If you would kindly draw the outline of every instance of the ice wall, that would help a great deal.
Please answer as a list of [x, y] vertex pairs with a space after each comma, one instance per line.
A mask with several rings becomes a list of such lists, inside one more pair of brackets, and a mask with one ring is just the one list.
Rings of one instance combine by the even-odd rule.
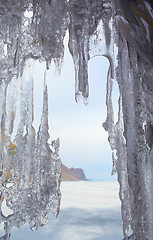
[[[114, 126], [115, 136], [114, 140], [117, 158], [117, 171], [120, 184], [120, 197], [122, 205], [123, 229], [124, 229], [125, 239], [152, 239], [153, 235], [153, 219], [152, 192], [153, 194], [152, 184], [153, 170], [152, 165], [153, 155], [152, 148], [153, 140], [152, 136], [153, 122], [152, 108], [153, 98], [152, 78], [153, 76], [152, 61], [153, 45], [152, 47], [153, 21], [153, 13], [151, 1], [113, 1], [113, 7], [117, 14], [114, 16], [114, 20], [116, 32], [116, 42], [119, 50], [118, 53], [118, 66], [116, 70], [116, 79], [118, 82], [120, 91], [119, 110], [119, 122]], [[131, 231], [131, 237], [127, 238], [130, 233]]]
[[[28, 222], [32, 230], [35, 230], [47, 223], [47, 213], [52, 212], [55, 216], [58, 215], [60, 204], [60, 172], [61, 162], [58, 155], [59, 141], [57, 140], [52, 142], [52, 148], [48, 143], [49, 136], [48, 129], [48, 97], [46, 81], [46, 72], [44, 72], [43, 106], [40, 126], [37, 133], [33, 126], [34, 115], [33, 98], [33, 70], [36, 59], [45, 60], [48, 69], [52, 56], [59, 67], [63, 54], [63, 48], [64, 22], [62, 16], [65, 17], [65, 11], [63, 11], [64, 3], [59, 5], [53, 4], [50, 8], [49, 1], [45, 4], [29, 1], [14, 1], [0, 1], [0, 73], [0, 94], [1, 98], [0, 107], [0, 161], [0, 184], [1, 210], [0, 221], [4, 226], [6, 233], [2, 239], [9, 239], [11, 227], [19, 227]], [[51, 10], [48, 15], [47, 10]], [[52, 18], [55, 19], [53, 24]], [[61, 9], [60, 13], [57, 9]]]
[[[59, 140], [52, 141], [52, 147], [48, 143], [48, 101], [46, 79], [46, 72], [54, 61], [59, 71], [62, 65], [64, 52], [63, 40], [67, 29], [69, 33], [69, 49], [74, 62], [76, 85], [75, 97], [77, 102], [80, 98], [87, 100], [89, 94], [88, 75], [88, 60], [98, 55], [107, 57], [110, 63], [108, 72], [106, 101], [107, 109], [107, 117], [103, 126], [108, 132], [108, 139], [112, 150], [113, 164], [113, 172], [117, 172], [120, 185], [120, 194], [123, 223], [123, 228], [125, 239], [145, 240], [153, 238], [153, 209], [152, 202], [153, 194], [152, 183], [153, 169], [152, 165], [153, 123], [152, 113], [153, 97], [152, 70], [153, 38], [153, 5], [151, 1], [137, 0], [68, 0], [42, 0], [9, 0], [0, 2], [0, 95], [1, 99], [0, 106], [0, 151], [1, 161], [0, 165], [1, 223], [4, 223], [6, 234], [2, 239], [9, 239], [10, 229], [14, 226], [20, 227], [28, 221], [33, 230], [47, 223], [47, 213], [51, 211], [57, 216], [60, 202], [60, 161], [58, 153], [59, 149]], [[40, 126], [37, 134], [33, 126], [34, 117], [33, 96], [33, 67], [37, 59], [46, 62], [46, 69], [44, 73], [43, 106]], [[113, 114], [112, 93], [114, 80], [118, 82], [120, 92], [119, 101], [118, 120], [115, 124]], [[118, 56], [116, 60], [114, 49], [118, 49]]]

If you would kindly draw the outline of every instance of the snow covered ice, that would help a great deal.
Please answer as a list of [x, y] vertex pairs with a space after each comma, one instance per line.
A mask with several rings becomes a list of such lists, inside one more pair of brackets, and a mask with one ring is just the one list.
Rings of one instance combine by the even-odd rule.
[[[153, 192], [153, 169], [152, 165], [153, 157], [152, 151], [153, 137], [153, 85], [152, 81], [153, 71], [152, 63], [153, 55], [153, 5], [151, 1], [140, 0], [136, 1], [120, 0], [72, 0], [68, 1], [52, 0], [45, 1], [37, 0], [30, 0], [26, 1], [20, 0], [1, 1], [0, 10], [0, 93], [1, 100], [0, 105], [0, 151], [1, 161], [0, 165], [1, 221], [4, 225], [6, 233], [3, 239], [9, 239], [11, 228], [15, 226], [20, 227], [28, 221], [31, 228], [35, 229], [47, 223], [47, 214], [51, 211], [57, 216], [60, 205], [60, 168], [61, 162], [58, 154], [59, 140], [54, 140], [51, 148], [48, 142], [49, 137], [48, 128], [48, 97], [46, 81], [46, 72], [51, 66], [51, 62], [54, 61], [59, 72], [62, 66], [64, 53], [64, 46], [63, 42], [67, 29], [69, 33], [69, 49], [74, 62], [76, 85], [75, 95], [76, 101], [83, 98], [86, 103], [89, 94], [88, 73], [88, 60], [98, 55], [107, 57], [110, 63], [108, 72], [106, 101], [107, 109], [107, 118], [103, 125], [108, 134], [108, 138], [113, 154], [113, 172], [117, 172], [120, 185], [120, 195], [123, 224], [124, 239], [148, 240], [153, 239], [153, 208], [152, 204]], [[43, 105], [40, 127], [37, 134], [33, 126], [34, 117], [33, 96], [34, 89], [33, 78], [33, 70], [36, 59], [47, 64], [44, 74]], [[115, 124], [113, 114], [112, 93], [114, 81], [118, 83], [120, 91], [118, 113], [118, 120]], [[3, 207], [4, 201], [9, 209], [9, 215], [5, 216]], [[117, 60], [115, 52], [118, 48]]]

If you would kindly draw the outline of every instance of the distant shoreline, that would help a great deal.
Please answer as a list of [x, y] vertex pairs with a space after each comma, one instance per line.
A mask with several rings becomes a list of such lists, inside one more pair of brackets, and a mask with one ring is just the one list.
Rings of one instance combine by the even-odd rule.
[[89, 181], [95, 181], [93, 182], [98, 181], [117, 181], [117, 179], [86, 179]]
[[86, 180], [76, 180], [78, 181], [74, 180], [64, 180], [61, 182], [119, 182], [115, 179], [104, 179], [96, 180], [98, 179], [94, 180], [92, 179], [88, 179]]

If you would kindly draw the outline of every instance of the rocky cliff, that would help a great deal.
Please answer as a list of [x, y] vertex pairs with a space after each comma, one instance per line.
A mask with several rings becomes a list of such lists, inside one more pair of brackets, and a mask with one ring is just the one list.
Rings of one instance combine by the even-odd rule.
[[62, 181], [82, 181], [80, 180], [84, 181], [87, 181], [87, 179], [85, 175], [83, 170], [80, 168], [69, 168], [62, 164], [62, 172], [61, 177]]

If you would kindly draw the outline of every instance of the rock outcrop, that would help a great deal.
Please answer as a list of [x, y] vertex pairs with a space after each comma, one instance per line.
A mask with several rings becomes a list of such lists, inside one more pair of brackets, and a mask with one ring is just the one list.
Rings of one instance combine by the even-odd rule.
[[61, 179], [63, 181], [87, 181], [87, 179], [85, 175], [83, 170], [80, 168], [69, 168], [62, 164], [62, 168]]

